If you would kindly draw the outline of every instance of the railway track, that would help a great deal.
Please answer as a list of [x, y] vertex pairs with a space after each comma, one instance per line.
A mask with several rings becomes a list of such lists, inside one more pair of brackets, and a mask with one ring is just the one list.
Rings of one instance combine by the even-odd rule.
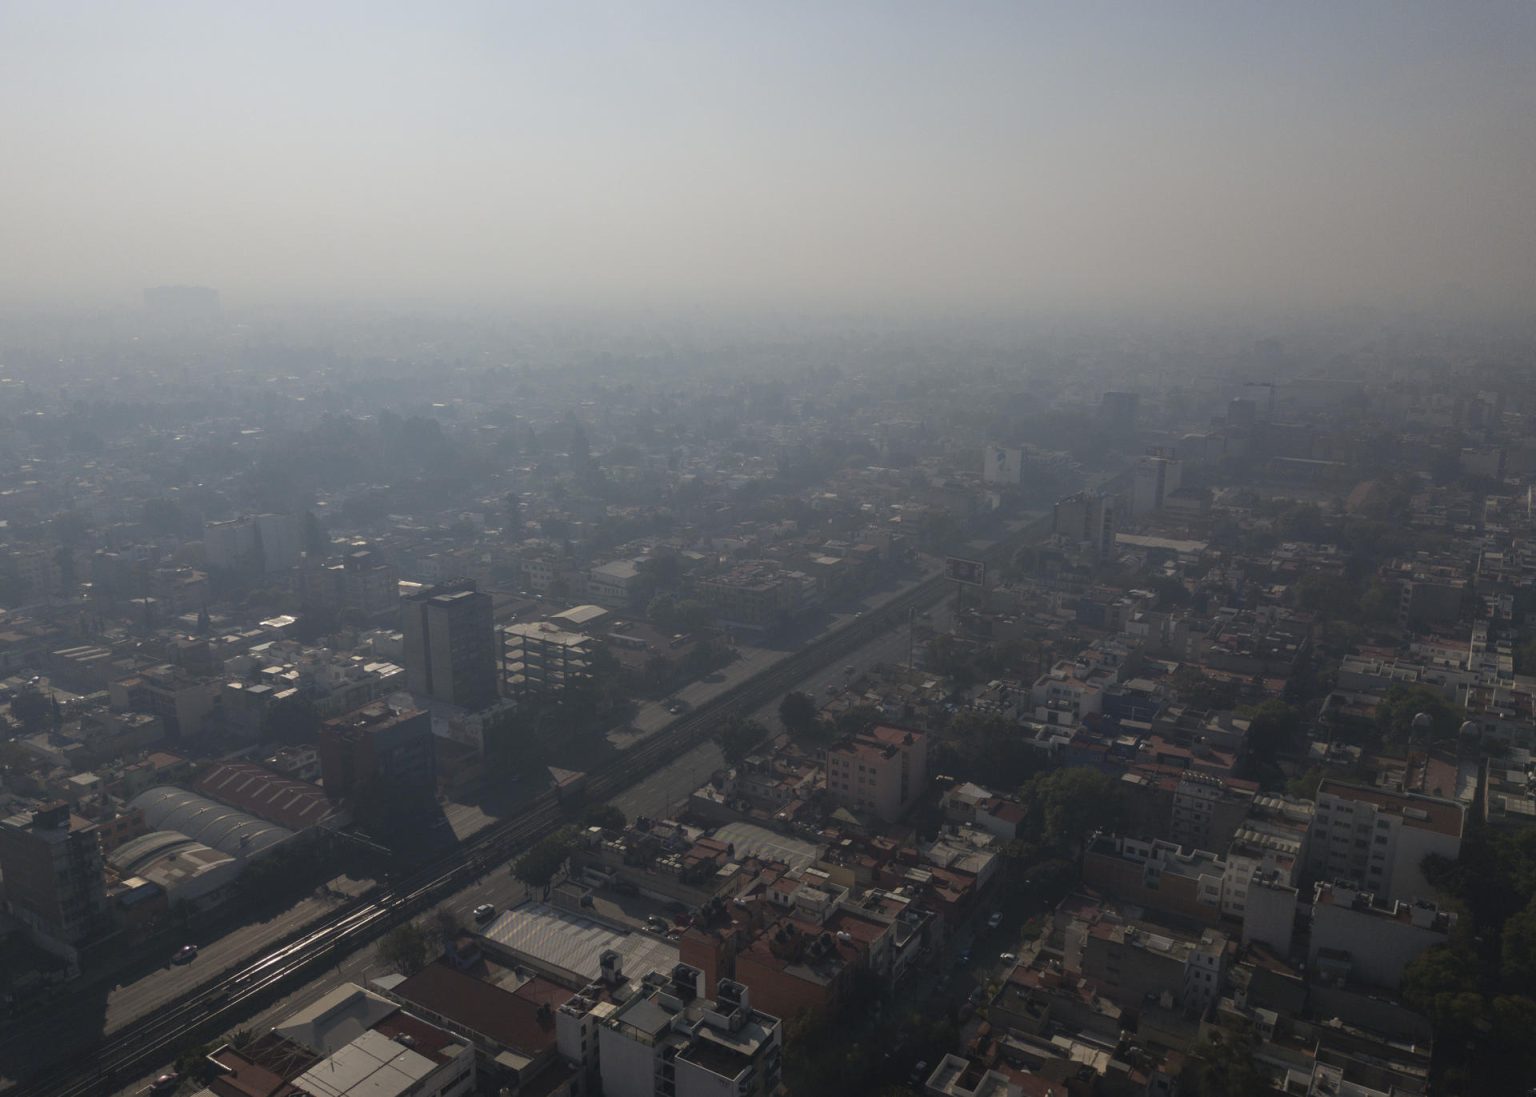
[[[229, 1029], [309, 972], [329, 964], [465, 887], [493, 866], [569, 821], [569, 808], [552, 790], [534, 799], [518, 815], [483, 831], [441, 862], [344, 905], [322, 925], [314, 926], [260, 958], [235, 968], [182, 998], [141, 1017], [105, 1038], [84, 1062], [78, 1057], [0, 1091], [0, 1097], [82, 1097], [110, 1093], [155, 1063], [167, 1062], [187, 1044]], [[782, 660], [764, 672], [725, 691], [588, 776], [585, 799], [606, 800], [714, 734], [722, 720], [758, 709], [828, 663], [850, 654], [884, 632], [905, 623], [909, 612], [930, 607], [945, 595], [948, 579], [937, 574]], [[1005, 561], [1016, 549], [1050, 530], [1049, 515], [1036, 519], [978, 554], [991, 566]]]

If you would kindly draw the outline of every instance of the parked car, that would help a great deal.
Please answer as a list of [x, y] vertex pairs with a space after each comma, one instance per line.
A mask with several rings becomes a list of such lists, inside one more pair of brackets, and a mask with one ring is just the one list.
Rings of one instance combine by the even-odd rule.
[[1006, 963], [1016, 963], [1018, 959], [1017, 954], [1010, 952], [1004, 952], [1000, 954], [999, 959]]
[[482, 903], [474, 908], [473, 915], [477, 922], [483, 923], [491, 919], [496, 914], [496, 909], [492, 904], [486, 903]]
[[987, 926], [991, 929], [996, 929], [1000, 926], [1002, 919], [1002, 913], [999, 911], [995, 911], [987, 918]]
[[194, 959], [198, 954], [198, 946], [191, 944], [187, 944], [178, 949], [173, 955], [172, 961], [177, 964], [183, 964], [188, 963]]
[[168, 1094], [175, 1090], [180, 1082], [180, 1075], [173, 1071], [158, 1076], [149, 1086], [150, 1094]]

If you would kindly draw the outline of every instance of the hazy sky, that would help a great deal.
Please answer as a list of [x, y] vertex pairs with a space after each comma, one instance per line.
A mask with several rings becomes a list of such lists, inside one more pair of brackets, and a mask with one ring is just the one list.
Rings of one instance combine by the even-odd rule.
[[1007, 309], [1016, 307], [1263, 308], [1401, 299], [1457, 283], [1478, 300], [1505, 306], [1536, 300], [1536, 3], [1050, 3], [939, 2], [459, 3], [0, 1], [0, 299], [131, 299], [147, 284], [217, 285], [231, 302], [315, 296], [498, 302], [518, 299]]

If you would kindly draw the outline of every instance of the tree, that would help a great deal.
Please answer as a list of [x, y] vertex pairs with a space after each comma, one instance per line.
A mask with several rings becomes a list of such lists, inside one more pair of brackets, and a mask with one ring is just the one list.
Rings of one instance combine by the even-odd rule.
[[883, 716], [879, 709], [867, 704], [859, 704], [841, 713], [836, 717], [835, 726], [837, 734], [844, 736], [851, 736], [865, 734], [881, 723]]
[[576, 845], [576, 837], [570, 828], [563, 828], [538, 842], [513, 864], [513, 875], [531, 887], [541, 888], [547, 886], [559, 871]]
[[404, 975], [414, 974], [425, 966], [429, 958], [429, 940], [427, 932], [415, 923], [405, 923], [395, 928], [380, 939], [377, 949], [379, 958]]
[[657, 595], [650, 600], [645, 611], [645, 616], [658, 629], [664, 632], [671, 632], [676, 626], [676, 602], [670, 595]]
[[1315, 800], [1319, 786], [1326, 773], [1320, 768], [1312, 768], [1290, 781], [1286, 787], [1287, 794], [1291, 796], [1304, 799]]
[[1514, 668], [1516, 673], [1528, 675], [1536, 673], [1536, 640], [1531, 640], [1514, 649]]
[[710, 627], [714, 620], [713, 611], [705, 604], [695, 600], [685, 599], [674, 603], [672, 610], [672, 619], [675, 627], [684, 632], [696, 632]]
[[1200, 1045], [1188, 1072], [1198, 1097], [1225, 1097], [1230, 1094], [1260, 1094], [1271, 1088], [1255, 1064], [1254, 1053], [1257, 1048], [1257, 1040], [1250, 1028], [1245, 1026], [1237, 1029], [1216, 1030]]
[[1359, 596], [1353, 584], [1343, 577], [1319, 572], [1308, 573], [1291, 589], [1297, 607], [1327, 618], [1354, 618], [1359, 616], [1358, 602]]
[[1536, 899], [1533, 899], [1522, 911], [1508, 918], [1503, 925], [1501, 940], [1501, 973], [1510, 986], [1526, 994], [1536, 991]]
[[1040, 771], [1040, 756], [1019, 733], [1018, 725], [996, 714], [984, 714], [971, 710], [963, 710], [955, 716], [943, 733], [941, 744], [946, 757], [943, 763], [945, 771], [964, 778], [995, 786], [1019, 787]]
[[1360, 618], [1367, 622], [1378, 626], [1395, 622], [1399, 600], [1397, 591], [1376, 579], [1360, 598], [1359, 605]]
[[1437, 1036], [1451, 1035], [1453, 1028], [1464, 1032], [1481, 1016], [1482, 1000], [1476, 992], [1476, 957], [1447, 945], [1439, 945], [1422, 952], [1405, 966], [1400, 987], [1401, 995], [1409, 1005], [1426, 1015], [1434, 1023]]
[[458, 914], [448, 907], [440, 907], [431, 915], [429, 936], [438, 948], [445, 950], [450, 948], [464, 928]]
[[1211, 678], [1194, 665], [1182, 662], [1169, 678], [1169, 682], [1182, 703], [1198, 708], [1222, 710], [1232, 708], [1237, 700], [1237, 688], [1228, 681]]
[[212, 1043], [202, 1043], [184, 1048], [176, 1057], [173, 1064], [174, 1071], [183, 1078], [188, 1078], [201, 1083], [212, 1079], [215, 1069], [207, 1056], [215, 1049]]
[[1117, 782], [1103, 772], [1087, 767], [1068, 767], [1037, 775], [1021, 788], [1019, 798], [1029, 816], [1026, 826], [1033, 825], [1046, 844], [1081, 857], [1088, 838], [1097, 830], [1114, 830], [1123, 814], [1123, 800]]
[[1251, 718], [1247, 736], [1247, 748], [1255, 758], [1271, 763], [1292, 741], [1300, 728], [1300, 715], [1288, 705], [1278, 700], [1269, 700], [1260, 705]]
[[588, 827], [597, 826], [610, 830], [623, 830], [628, 822], [622, 810], [610, 804], [594, 804], [586, 807], [582, 816], [582, 825]]
[[814, 729], [819, 717], [818, 709], [813, 699], [807, 694], [801, 691], [791, 691], [785, 695], [779, 706], [778, 713], [780, 720], [788, 732], [797, 738], [809, 736]]
[[749, 719], [733, 718], [725, 723], [715, 736], [728, 763], [735, 765], [759, 746], [768, 735], [768, 730], [762, 724]]
[[694, 645], [687, 652], [682, 661], [682, 669], [689, 678], [697, 678], [712, 672], [730, 661], [731, 653], [721, 645], [712, 641], [704, 640]]
[[1454, 738], [1458, 734], [1462, 717], [1461, 711], [1447, 701], [1437, 689], [1422, 685], [1393, 685], [1376, 707], [1376, 720], [1378, 729], [1386, 740], [1406, 743], [1410, 738], [1423, 738], [1421, 734], [1414, 732], [1413, 720], [1420, 713], [1427, 713], [1431, 719], [1429, 737], [1433, 740]]

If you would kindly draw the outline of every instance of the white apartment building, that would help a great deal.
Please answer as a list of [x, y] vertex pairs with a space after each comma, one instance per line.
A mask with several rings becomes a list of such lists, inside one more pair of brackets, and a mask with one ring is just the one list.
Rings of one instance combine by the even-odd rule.
[[1420, 868], [1423, 857], [1433, 853], [1452, 859], [1458, 857], [1465, 824], [1465, 808], [1459, 803], [1434, 797], [1352, 785], [1326, 778], [1319, 786], [1310, 841], [1309, 864], [1314, 874], [1323, 880], [1350, 881], [1388, 900], [1413, 900], [1433, 893]]
[[[732, 980], [720, 979], [713, 1001], [700, 995], [703, 972], [681, 963], [668, 975], [652, 971], [617, 1004], [602, 1003], [601, 1018], [587, 1030], [595, 1030], [598, 1067], [606, 1097], [769, 1097], [781, 1091], [782, 1026], [778, 1019], [750, 1008], [748, 988]], [[567, 1014], [568, 1026], [580, 1035], [580, 1020]]]

